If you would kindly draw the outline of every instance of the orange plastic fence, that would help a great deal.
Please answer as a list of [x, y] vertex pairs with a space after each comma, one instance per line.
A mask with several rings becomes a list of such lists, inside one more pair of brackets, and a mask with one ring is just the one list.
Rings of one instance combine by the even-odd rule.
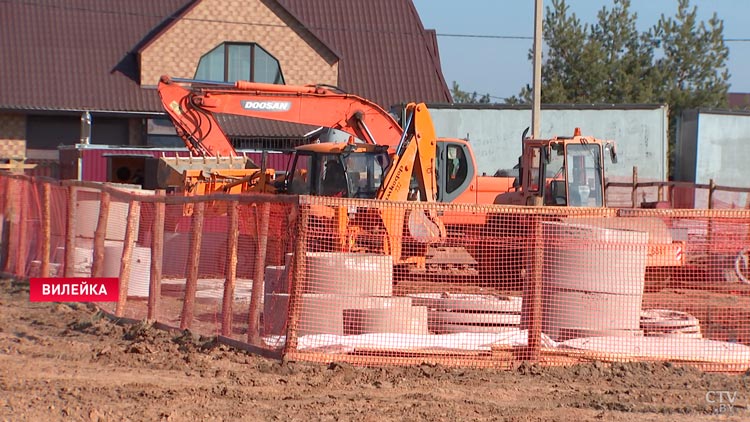
[[218, 335], [261, 350], [276, 351], [296, 360], [341, 361], [369, 365], [429, 362], [465, 366], [507, 366], [524, 359], [555, 365], [584, 360], [618, 361], [665, 360], [694, 363], [713, 370], [736, 371], [750, 366], [750, 210], [644, 209], [617, 208], [589, 209], [394, 203], [352, 199], [266, 195], [184, 197], [109, 185], [41, 180], [17, 176], [0, 176], [2, 227], [0, 269], [19, 277], [60, 276], [88, 277], [94, 275], [119, 277], [125, 293], [118, 304], [99, 304], [104, 310], [123, 317], [152, 320], [207, 335]]

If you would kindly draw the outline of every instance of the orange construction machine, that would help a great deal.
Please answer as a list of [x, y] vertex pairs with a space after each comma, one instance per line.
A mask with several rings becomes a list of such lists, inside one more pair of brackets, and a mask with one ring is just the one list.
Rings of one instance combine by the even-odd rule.
[[[502, 178], [478, 176], [473, 151], [466, 140], [437, 138], [425, 104], [413, 104], [406, 108], [410, 120], [403, 129], [392, 115], [376, 104], [355, 95], [344, 93], [333, 87], [322, 85], [294, 86], [267, 84], [238, 81], [234, 83], [205, 83], [163, 76], [157, 88], [164, 108], [190, 151], [199, 156], [234, 156], [238, 155], [215, 117], [220, 113], [313, 125], [340, 130], [350, 135], [348, 151], [335, 142], [298, 146], [286, 177], [285, 188], [291, 193], [328, 195], [323, 184], [326, 164], [334, 160], [346, 171], [347, 189], [336, 194], [345, 197], [376, 198], [392, 160], [417, 165], [404, 185], [401, 171], [398, 184], [390, 184], [382, 199], [406, 200], [408, 195], [396, 191], [407, 186], [419, 191], [419, 199], [427, 201], [492, 204], [497, 194], [512, 189], [512, 182]], [[410, 143], [412, 135], [420, 142]], [[411, 175], [417, 178], [412, 184]]]
[[609, 153], [612, 163], [618, 162], [614, 142], [581, 135], [580, 129], [576, 128], [572, 137], [555, 137], [548, 139], [538, 139], [526, 138], [524, 134], [522, 154], [519, 158], [518, 177], [514, 184], [515, 190], [497, 196], [494, 203], [498, 204], [550, 206], [595, 207], [606, 207], [604, 191], [605, 182], [604, 157]]
[[[316, 125], [339, 130], [349, 134], [347, 142], [315, 143], [297, 147], [280, 190], [284, 193], [403, 201], [410, 200], [454, 202], [458, 201], [475, 203], [479, 197], [476, 166], [471, 148], [466, 141], [457, 139], [437, 139], [429, 113], [424, 104], [409, 104], [406, 109], [408, 118], [404, 128], [387, 112], [377, 105], [354, 95], [346, 94], [325, 86], [305, 86], [299, 87], [239, 82], [231, 85], [198, 83], [190, 80], [161, 78], [158, 89], [164, 107], [188, 148], [197, 155], [214, 157], [238, 155], [216, 119], [216, 114], [220, 113]], [[361, 227], [363, 232], [385, 231], [378, 244], [367, 249], [391, 254], [396, 264], [414, 264], [418, 267], [425, 267], [425, 254], [417, 253], [407, 257], [403, 252], [401, 238], [405, 226], [419, 233], [409, 236], [425, 244], [439, 243], [446, 236], [445, 227], [434, 211], [410, 212], [403, 209], [397, 212], [378, 210], [379, 218], [355, 212], [349, 224], [335, 224], [342, 229], [348, 226]], [[342, 248], [369, 243], [348, 241], [359, 234], [348, 229], [340, 235]], [[490, 204], [499, 191], [495, 190], [482, 198]], [[475, 263], [464, 254], [459, 259], [461, 265]], [[336, 219], [350, 218], [346, 214], [334, 213]], [[216, 190], [220, 185], [210, 184]]]
[[[610, 162], [617, 163], [617, 155], [614, 142], [581, 135], [580, 129], [576, 128], [572, 137], [555, 137], [548, 139], [535, 139], [523, 137], [523, 151], [519, 159], [518, 174], [513, 191], [499, 194], [495, 200], [495, 204], [541, 206], [596, 207], [606, 207], [605, 182], [605, 157], [609, 154]], [[651, 269], [678, 267], [686, 264], [686, 245], [684, 241], [675, 239], [665, 221], [656, 218], [628, 216], [628, 210], [613, 210], [612, 217], [584, 217], [573, 215], [558, 220], [565, 222], [622, 230], [646, 230], [649, 234], [649, 244], [647, 266]], [[517, 236], [523, 238], [528, 235], [522, 228], [513, 227]]]
[[[321, 126], [339, 130], [349, 135], [348, 141], [314, 143], [296, 148], [283, 182], [277, 185], [283, 193], [399, 201], [414, 200], [434, 202], [595, 207], [605, 206], [604, 185], [604, 156], [608, 152], [615, 161], [614, 143], [575, 133], [573, 137], [557, 137], [542, 140], [524, 139], [518, 178], [479, 176], [473, 151], [466, 140], [437, 138], [428, 109], [424, 104], [407, 104], [403, 128], [386, 110], [370, 101], [326, 85], [291, 86], [255, 83], [240, 81], [233, 83], [208, 83], [162, 76], [158, 86], [162, 104], [188, 148], [196, 155], [214, 157], [233, 157], [238, 155], [216, 118], [219, 113]], [[419, 253], [409, 258], [404, 257], [401, 240], [404, 227], [420, 232], [408, 234], [427, 243], [440, 242], [446, 237], [445, 224], [453, 228], [468, 224], [481, 231], [488, 215], [445, 212], [439, 219], [434, 212], [408, 212], [398, 213], [379, 212], [379, 218], [358, 214], [334, 213], [337, 219], [350, 219], [348, 224], [336, 224], [342, 231], [346, 226], [385, 231], [380, 244], [367, 246], [367, 250], [390, 253], [398, 264], [414, 259], [418, 267], [424, 267], [424, 254]], [[206, 193], [257, 178], [258, 170], [248, 170], [248, 174], [223, 177], [221, 169], [213, 169], [214, 182], [198, 192]], [[349, 240], [358, 233], [342, 232], [339, 237], [341, 249], [361, 246], [367, 242]], [[454, 254], [463, 265], [474, 260], [467, 254]], [[252, 183], [241, 189], [259, 185]], [[221, 177], [224, 183], [215, 183]]]

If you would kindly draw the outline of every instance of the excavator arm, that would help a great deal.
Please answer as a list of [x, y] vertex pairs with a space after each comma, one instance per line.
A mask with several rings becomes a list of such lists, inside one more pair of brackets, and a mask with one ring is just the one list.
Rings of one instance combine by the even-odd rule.
[[162, 76], [157, 88], [163, 106], [189, 150], [197, 156], [237, 156], [236, 152], [216, 119], [215, 114], [220, 113], [327, 127], [341, 130], [368, 143], [386, 145], [395, 148], [402, 134], [402, 129], [393, 117], [378, 105], [355, 95], [342, 93], [325, 86], [297, 86], [266, 84], [240, 81], [231, 84], [215, 83], [205, 83]]

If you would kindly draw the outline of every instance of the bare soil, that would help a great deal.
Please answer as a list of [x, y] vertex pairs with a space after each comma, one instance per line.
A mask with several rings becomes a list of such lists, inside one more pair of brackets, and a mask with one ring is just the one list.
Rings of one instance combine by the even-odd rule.
[[460, 421], [485, 420], [525, 421], [646, 420], [750, 420], [750, 374], [743, 376], [705, 373], [691, 367], [660, 363], [607, 364], [597, 363], [550, 368], [520, 362], [513, 371], [450, 368], [428, 365], [408, 367], [364, 368], [341, 364], [320, 365], [269, 360], [236, 350], [189, 332], [165, 332], [144, 324], [118, 326], [90, 305], [67, 303], [29, 303], [27, 282], [0, 280], [0, 421], [52, 421], [63, 420], [104, 421], [192, 421], [201, 420], [366, 421], [399, 420]]

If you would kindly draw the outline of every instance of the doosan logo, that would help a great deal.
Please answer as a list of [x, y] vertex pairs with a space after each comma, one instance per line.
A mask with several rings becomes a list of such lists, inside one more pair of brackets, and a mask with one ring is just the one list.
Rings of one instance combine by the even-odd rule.
[[242, 101], [242, 105], [243, 109], [250, 110], [258, 111], [281, 112], [289, 111], [291, 107], [291, 102], [283, 101], [250, 101], [246, 100]]

